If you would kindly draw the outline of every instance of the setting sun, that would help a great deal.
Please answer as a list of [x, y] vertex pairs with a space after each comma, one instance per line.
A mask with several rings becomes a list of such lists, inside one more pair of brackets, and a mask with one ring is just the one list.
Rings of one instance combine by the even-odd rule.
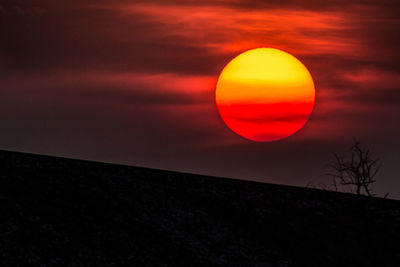
[[245, 52], [232, 59], [225, 67], [221, 73], [216, 86], [216, 103], [221, 116], [229, 128], [241, 136], [254, 141], [273, 141], [285, 138], [295, 133], [306, 123], [313, 109], [315, 98], [315, 87], [311, 76], [308, 70], [298, 59], [286, 52], [271, 48], [257, 48]]

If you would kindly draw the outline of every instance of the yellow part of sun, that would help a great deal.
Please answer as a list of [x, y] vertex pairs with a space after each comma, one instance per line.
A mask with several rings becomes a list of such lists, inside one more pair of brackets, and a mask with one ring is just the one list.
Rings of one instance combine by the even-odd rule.
[[298, 101], [313, 101], [315, 96], [315, 90], [312, 78], [308, 70], [300, 61], [290, 54], [280, 50], [272, 48], [259, 48], [247, 51], [239, 55], [229, 62], [223, 70], [217, 82], [216, 99], [220, 104], [249, 103], [272, 103]]

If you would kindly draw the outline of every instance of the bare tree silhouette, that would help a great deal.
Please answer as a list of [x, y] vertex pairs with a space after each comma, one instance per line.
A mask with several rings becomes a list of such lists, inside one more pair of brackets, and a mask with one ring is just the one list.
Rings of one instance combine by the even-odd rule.
[[359, 195], [364, 193], [369, 196], [373, 196], [372, 192], [372, 185], [376, 182], [375, 177], [382, 165], [380, 158], [373, 158], [369, 149], [361, 147], [359, 142], [355, 140], [353, 145], [350, 150], [350, 157], [345, 157], [334, 153], [334, 160], [328, 166], [333, 171], [327, 174], [333, 178], [332, 185], [337, 192], [339, 185], [344, 186]]

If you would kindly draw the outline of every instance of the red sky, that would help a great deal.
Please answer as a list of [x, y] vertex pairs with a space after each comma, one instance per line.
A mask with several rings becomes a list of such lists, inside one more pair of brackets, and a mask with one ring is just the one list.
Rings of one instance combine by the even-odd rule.
[[[305, 185], [308, 181], [320, 179], [331, 152], [340, 152], [351, 146], [354, 136], [382, 158], [384, 164], [377, 190], [381, 192], [391, 191], [400, 198], [400, 182], [397, 178], [400, 146], [399, 136], [400, 72], [398, 47], [400, 47], [400, 8], [395, 1], [307, 1], [285, 0], [266, 3], [257, 0], [215, 1], [126, 1], [120, 0], [40, 1], [3, 1], [0, 5], [0, 149], [23, 151], [186, 171], [278, 183]], [[218, 75], [227, 62], [241, 52], [255, 47], [274, 47], [290, 52], [302, 61], [311, 72], [316, 86], [316, 105], [308, 123], [300, 132], [283, 141], [262, 144], [244, 140], [233, 133], [224, 125], [215, 107], [214, 92]]]

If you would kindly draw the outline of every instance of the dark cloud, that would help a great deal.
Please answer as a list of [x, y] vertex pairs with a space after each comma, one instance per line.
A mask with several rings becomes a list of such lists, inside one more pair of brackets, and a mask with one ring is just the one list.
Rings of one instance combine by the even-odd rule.
[[248, 117], [249, 116], [244, 116], [237, 113], [233, 113], [235, 114], [227, 114], [226, 119], [242, 122], [255, 123], [269, 123], [280, 122], [297, 123], [301, 123], [307, 120], [309, 116], [309, 114], [272, 114], [274, 115], [268, 114], [254, 114], [254, 116]]
[[25, 82], [16, 86], [11, 82], [1, 84], [4, 86], [2, 94], [3, 98], [7, 96], [11, 96], [16, 99], [36, 99], [39, 103], [46, 101], [60, 103], [71, 103], [82, 102], [87, 104], [92, 103], [105, 102], [123, 106], [128, 105], [134, 106], [165, 105], [171, 105], [175, 106], [186, 105], [201, 105], [212, 102], [214, 95], [210, 88], [203, 88], [206, 90], [199, 92], [193, 92], [171, 91], [164, 87], [155, 88], [153, 84], [138, 83], [122, 84], [110, 81], [106, 82], [102, 81], [98, 82], [89, 82], [76, 81], [72, 83], [62, 79], [57, 83], [41, 83], [40, 81], [27, 83]]
[[0, 43], [0, 56], [4, 70], [52, 69], [57, 68], [116, 70], [123, 71], [144, 71], [153, 72], [174, 71], [184, 73], [209, 73], [218, 69], [216, 62], [224, 57], [211, 52], [192, 44], [187, 44], [182, 38], [168, 35], [159, 29], [161, 25], [151, 23], [146, 16], [137, 15], [131, 16], [121, 16], [117, 11], [109, 9], [85, 8], [70, 8], [68, 9], [50, 9], [37, 16], [27, 16], [18, 13], [2, 19], [3, 23], [0, 26], [0, 31], [3, 39], [8, 41]]

